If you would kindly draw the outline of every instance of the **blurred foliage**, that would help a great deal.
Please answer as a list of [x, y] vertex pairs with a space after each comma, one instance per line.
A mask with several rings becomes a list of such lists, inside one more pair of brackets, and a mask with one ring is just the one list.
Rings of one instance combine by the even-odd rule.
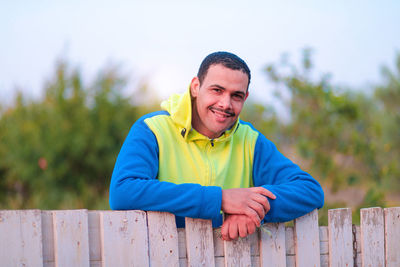
[[56, 209], [81, 208], [103, 209], [108, 208], [108, 188], [113, 167], [120, 148], [133, 122], [141, 115], [149, 111], [150, 106], [132, 106], [130, 97], [123, 97], [122, 90], [126, 85], [126, 78], [121, 76], [116, 68], [111, 67], [99, 74], [98, 78], [89, 86], [84, 86], [80, 72], [76, 69], [72, 70], [65, 62], [58, 62], [54, 76], [47, 84], [44, 98], [38, 101], [28, 101], [19, 93], [14, 106], [3, 110], [0, 119], [0, 208], [9, 208], [13, 209], [26, 208]]
[[[366, 192], [363, 201], [356, 208], [378, 206], [384, 207], [386, 203], [385, 196], [389, 193], [398, 193], [400, 189], [400, 71], [400, 55], [397, 56], [395, 70], [393, 71], [386, 67], [382, 68], [383, 83], [375, 87], [372, 95], [359, 90], [348, 90], [333, 86], [329, 79], [329, 75], [325, 75], [315, 78], [312, 68], [311, 50], [305, 50], [300, 68], [288, 62], [286, 57], [279, 64], [271, 64], [266, 67], [266, 72], [276, 89], [276, 101], [287, 108], [290, 115], [289, 121], [284, 123], [277, 120], [278, 114], [270, 111], [264, 107], [256, 113], [252, 111], [246, 113], [247, 119], [252, 120], [263, 133], [276, 142], [284, 150], [288, 148], [293, 150], [302, 160], [301, 166], [311, 173], [321, 181], [334, 193], [352, 186], [355, 186]], [[345, 202], [326, 203], [325, 207], [335, 207]], [[267, 116], [259, 117], [267, 112]]]
[[[118, 68], [110, 67], [99, 73], [98, 78], [88, 86], [83, 83], [80, 71], [62, 61], [57, 64], [55, 73], [45, 88], [45, 96], [38, 100], [28, 100], [20, 93], [11, 107], [0, 106], [0, 208], [16, 209], [25, 208], [56, 209], [86, 208], [91, 209], [108, 209], [108, 188], [115, 159], [131, 125], [143, 114], [159, 109], [158, 100], [148, 94], [145, 86], [138, 86], [132, 96], [127, 96], [123, 92], [127, 85], [127, 77], [122, 76]], [[382, 81], [368, 92], [332, 86], [329, 75], [317, 76], [313, 69], [312, 50], [304, 50], [301, 66], [290, 63], [286, 57], [280, 62], [266, 66], [265, 72], [276, 89], [274, 101], [288, 111], [288, 119], [282, 119], [281, 110], [277, 112], [273, 105], [248, 102], [241, 117], [251, 122], [270, 139], [274, 141], [285, 154], [292, 158], [321, 182], [326, 189], [334, 193], [354, 186], [365, 193], [363, 199], [352, 208], [356, 210], [362, 207], [386, 206], [388, 194], [400, 192], [400, 131], [400, 55], [397, 56], [394, 70], [386, 67], [382, 68]], [[327, 208], [343, 207], [349, 204], [348, 198], [334, 202], [327, 202], [321, 212], [321, 223], [327, 223]], [[355, 211], [355, 223], [359, 220]]]

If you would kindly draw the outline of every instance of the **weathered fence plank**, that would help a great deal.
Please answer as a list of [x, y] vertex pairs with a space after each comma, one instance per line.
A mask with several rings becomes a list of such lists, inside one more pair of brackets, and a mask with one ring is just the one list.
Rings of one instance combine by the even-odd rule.
[[396, 267], [400, 266], [400, 207], [393, 208], [384, 208], [385, 234], [385, 251], [386, 267]]
[[[56, 266], [90, 266], [94, 267], [107, 266], [212, 266], [216, 267], [229, 266], [285, 266], [289, 267], [310, 266], [351, 266], [355, 267], [364, 266], [400, 266], [400, 207], [385, 209], [375, 208], [361, 209], [361, 226], [351, 225], [351, 209], [329, 210], [329, 226], [318, 227], [317, 211], [294, 220], [295, 227], [286, 227], [282, 224], [265, 224], [250, 236], [234, 241], [222, 241], [220, 228], [212, 229], [210, 221], [186, 218], [186, 228], [176, 229], [174, 216], [170, 213], [134, 211], [89, 211], [85, 210], [51, 211], [28, 210], [24, 211], [0, 211], [0, 266], [20, 266], [27, 265], [51, 267]], [[261, 229], [266, 228], [270, 233]]]
[[319, 240], [318, 217], [318, 212], [319, 211], [315, 210], [295, 220], [294, 227], [295, 246], [296, 254], [296, 267], [320, 267], [320, 244]]
[[239, 266], [237, 267], [251, 266], [250, 240], [249, 237], [245, 237], [247, 238], [238, 238], [238, 240], [230, 241], [224, 241], [225, 266], [230, 267], [234, 267]]
[[88, 229], [88, 214], [87, 210], [66, 210], [64, 211], [53, 211], [54, 239], [55, 266], [89, 266], [89, 252]]
[[148, 245], [148, 239], [146, 213], [142, 211], [133, 211], [105, 211], [100, 213], [100, 217], [102, 248], [102, 256], [103, 266], [149, 266]]
[[329, 265], [329, 238], [328, 227], [326, 226], [320, 226], [319, 229], [320, 249], [320, 261], [321, 267], [328, 267]]
[[331, 267], [340, 267], [344, 266], [349, 267], [353, 267], [353, 248], [352, 225], [352, 218], [351, 209], [347, 208], [345, 209], [334, 209], [328, 211], [328, 217], [329, 241], [329, 261]]
[[9, 210], [11, 211], [0, 210], [0, 256], [1, 266], [43, 266], [41, 218], [41, 214], [40, 210]]
[[55, 267], [54, 243], [53, 219], [53, 215], [51, 211], [42, 211], [41, 213], [42, 227], [43, 249], [43, 266], [46, 267]]
[[234, 266], [242, 267], [246, 266], [251, 266], [250, 243], [249, 237], [244, 237], [246, 238], [238, 238], [237, 240], [229, 241], [224, 241], [225, 262], [225, 266], [229, 267]]
[[160, 212], [147, 212], [148, 227], [149, 235], [149, 239], [150, 261], [151, 266], [179, 266], [178, 234], [175, 221], [175, 217], [173, 214]]
[[102, 266], [102, 260], [101, 237], [100, 215], [100, 211], [88, 211], [88, 224], [89, 246], [89, 254], [90, 266], [93, 267], [98, 267]]
[[212, 267], [215, 266], [214, 255], [213, 237], [213, 233], [212, 224], [210, 220], [195, 219], [189, 218], [185, 218], [186, 232], [186, 246], [187, 250], [188, 266], [208, 266]]
[[361, 209], [360, 212], [361, 242], [361, 260], [362, 266], [383, 267], [385, 263], [384, 260], [385, 259], [384, 252], [384, 221], [382, 208], [368, 208], [366, 209]]
[[286, 261], [287, 267], [295, 267], [295, 249], [294, 232], [294, 228], [290, 226], [289, 227], [285, 227], [285, 237], [286, 257]]
[[260, 262], [261, 266], [267, 266], [286, 267], [286, 258], [285, 235], [285, 227], [284, 223], [268, 223], [263, 225], [260, 229]]

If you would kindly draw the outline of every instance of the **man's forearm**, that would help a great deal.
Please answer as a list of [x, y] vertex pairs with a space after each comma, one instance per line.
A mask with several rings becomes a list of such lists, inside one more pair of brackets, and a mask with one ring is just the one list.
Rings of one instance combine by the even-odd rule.
[[191, 217], [196, 218], [211, 219], [219, 216], [220, 212], [222, 193], [220, 187], [210, 186], [202, 186], [198, 184], [182, 184], [178, 185], [173, 183], [165, 182], [161, 182], [155, 179], [150, 180], [142, 179], [127, 178], [119, 181], [115, 180], [110, 187], [110, 205], [112, 209], [117, 210], [136, 209], [152, 211], [159, 211], [170, 212], [183, 217]]

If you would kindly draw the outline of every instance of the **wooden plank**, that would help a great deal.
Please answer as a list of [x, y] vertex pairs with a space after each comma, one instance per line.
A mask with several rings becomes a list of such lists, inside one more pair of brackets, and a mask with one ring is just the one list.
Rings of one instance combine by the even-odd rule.
[[294, 233], [294, 228], [292, 227], [286, 227], [285, 230], [285, 240], [286, 254], [289, 255], [294, 256], [295, 254], [295, 250]]
[[358, 225], [353, 225], [353, 237], [355, 244], [353, 242], [353, 250], [355, 245], [356, 247], [356, 253], [353, 252], [354, 260], [354, 267], [361, 267], [361, 233], [360, 226]]
[[320, 226], [319, 229], [320, 249], [320, 261], [321, 267], [328, 267], [329, 265], [329, 248], [328, 241], [329, 241], [328, 227], [326, 226]]
[[230, 241], [224, 241], [225, 266], [229, 267], [234, 266], [232, 267], [241, 266], [251, 266], [250, 240], [249, 236], [244, 238], [239, 238], [238, 240]]
[[102, 262], [101, 236], [100, 221], [100, 211], [88, 211], [88, 224], [89, 246], [89, 256], [90, 266], [101, 266]]
[[330, 266], [334, 267], [336, 266], [340, 267], [344, 266], [349, 267], [353, 267], [354, 260], [353, 259], [353, 247], [352, 224], [352, 214], [351, 209], [347, 208], [341, 209], [333, 209], [328, 211], [328, 217], [329, 245], [329, 258]]
[[252, 259], [254, 255], [255, 256], [259, 257], [260, 253], [259, 242], [259, 228], [256, 228], [256, 231], [252, 234], [248, 236], [250, 244], [250, 254], [252, 257]]
[[147, 212], [148, 227], [149, 235], [150, 264], [152, 266], [179, 266], [179, 258], [178, 239], [178, 235], [175, 220], [175, 216], [172, 214], [164, 212]]
[[320, 248], [320, 255], [328, 255], [329, 253], [328, 240], [329, 242], [328, 233], [328, 227], [326, 226], [320, 226], [319, 229]]
[[320, 266], [323, 267], [329, 267], [329, 255], [325, 254], [323, 255], [321, 255], [320, 258]]
[[0, 210], [0, 266], [43, 266], [42, 234], [41, 225], [41, 212], [38, 210]]
[[213, 234], [212, 224], [210, 220], [206, 220], [189, 218], [185, 218], [186, 232], [186, 243], [188, 262], [188, 266], [215, 266], [214, 257]]
[[287, 255], [286, 257], [287, 267], [296, 267], [296, 259], [295, 255]]
[[223, 257], [217, 256], [219, 257], [215, 257], [215, 267], [225, 267], [225, 258]]
[[386, 267], [396, 267], [400, 266], [400, 211], [400, 207], [396, 207], [392, 208], [384, 208], [385, 234], [385, 251]]
[[[179, 255], [179, 259], [187, 259], [186, 250], [186, 233], [185, 228], [177, 228], [178, 236], [178, 245]], [[187, 263], [186, 264], [187, 266]]]
[[368, 208], [360, 210], [361, 216], [360, 215], [361, 238], [361, 262], [363, 267], [364, 266], [383, 267], [385, 263], [384, 260], [384, 220], [382, 208]]
[[43, 266], [46, 267], [55, 267], [54, 243], [53, 219], [53, 215], [51, 211], [41, 211], [42, 229], [43, 251]]
[[285, 235], [285, 227], [284, 223], [268, 223], [261, 226], [260, 231], [260, 260], [261, 266], [271, 266], [282, 267], [286, 266], [286, 258]]
[[61, 211], [53, 211], [54, 241], [55, 265], [58, 266], [89, 266], [89, 252], [88, 229], [88, 214], [87, 210], [65, 210]]
[[104, 211], [100, 213], [101, 242], [102, 244], [102, 256], [103, 266], [149, 266], [148, 249], [148, 239], [146, 213], [143, 211], [128, 210], [130, 211]]
[[260, 257], [258, 256], [251, 256], [251, 266], [254, 267], [258, 267], [263, 265], [260, 265]]
[[315, 210], [299, 218], [295, 219], [294, 224], [295, 249], [296, 253], [296, 266], [299, 267], [312, 267], [310, 266], [319, 267], [320, 265], [320, 243], [319, 239], [318, 218], [318, 212], [319, 211]]
[[214, 252], [214, 256], [217, 257], [224, 257], [224, 241], [222, 240], [221, 229], [222, 228], [214, 228], [213, 231], [213, 238]]

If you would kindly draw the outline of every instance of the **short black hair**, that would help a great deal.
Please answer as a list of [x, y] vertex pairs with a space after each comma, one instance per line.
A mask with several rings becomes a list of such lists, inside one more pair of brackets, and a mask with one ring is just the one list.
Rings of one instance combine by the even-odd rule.
[[215, 52], [208, 55], [202, 62], [198, 71], [197, 76], [201, 85], [207, 73], [209, 68], [212, 65], [220, 64], [227, 68], [234, 70], [240, 70], [248, 76], [248, 85], [249, 87], [251, 76], [250, 70], [244, 60], [232, 53], [220, 51], [221, 52]]

